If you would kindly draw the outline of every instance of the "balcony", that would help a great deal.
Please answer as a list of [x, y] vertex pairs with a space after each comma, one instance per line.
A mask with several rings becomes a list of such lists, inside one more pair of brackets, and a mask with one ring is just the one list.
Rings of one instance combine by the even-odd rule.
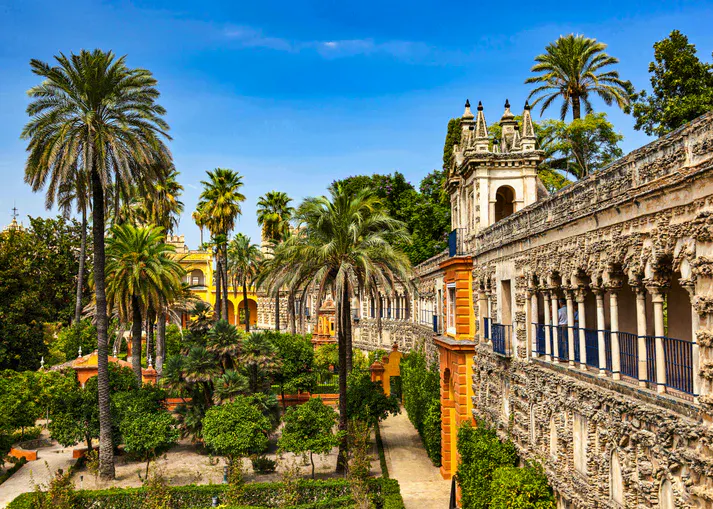
[[466, 255], [465, 244], [465, 235], [466, 229], [462, 228], [456, 228], [450, 232], [448, 240], [449, 253], [449, 257], [462, 256]]
[[493, 352], [506, 357], [512, 356], [512, 325], [501, 324], [497, 323], [491, 323], [490, 318], [484, 318], [484, 338], [492, 342]]
[[[535, 338], [534, 353], [539, 357], [545, 356], [555, 362], [572, 362], [598, 371], [602, 374], [619, 378], [624, 381], [655, 389], [659, 386], [666, 386], [667, 392], [687, 398], [696, 397], [693, 381], [693, 345], [691, 341], [662, 336], [639, 336], [633, 333], [534, 323]], [[615, 365], [613, 349], [618, 346], [618, 366]], [[663, 362], [663, 368], [659, 369], [658, 362]], [[584, 355], [579, 354], [584, 345]], [[492, 345], [495, 351], [495, 338]]]

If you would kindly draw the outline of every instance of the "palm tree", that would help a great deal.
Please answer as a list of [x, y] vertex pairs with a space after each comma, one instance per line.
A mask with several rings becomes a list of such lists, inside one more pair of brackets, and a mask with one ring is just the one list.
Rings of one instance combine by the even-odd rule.
[[200, 229], [200, 244], [202, 250], [203, 248], [204, 240], [203, 235], [206, 224], [206, 219], [200, 210], [195, 210], [192, 214], [192, 218], [195, 223]]
[[236, 361], [241, 349], [241, 336], [235, 326], [231, 325], [228, 321], [223, 319], [218, 321], [215, 325], [206, 335], [207, 344], [206, 346], [207, 350], [215, 354], [219, 357], [224, 372], [236, 368]]
[[271, 375], [278, 371], [281, 365], [276, 347], [273, 345], [266, 333], [262, 332], [253, 332], [244, 339], [241, 346], [241, 365], [248, 379], [249, 389], [251, 393], [263, 392], [269, 389], [269, 382]]
[[632, 87], [631, 83], [620, 79], [617, 71], [609, 68], [620, 61], [604, 52], [607, 45], [596, 40], [579, 35], [570, 34], [558, 38], [555, 42], [547, 45], [545, 53], [535, 57], [536, 64], [531, 68], [531, 72], [541, 74], [527, 79], [524, 83], [534, 83], [540, 85], [531, 92], [529, 97], [538, 96], [532, 106], [542, 101], [541, 113], [560, 97], [563, 101], [560, 111], [562, 121], [571, 107], [574, 120], [581, 118], [581, 107], [583, 103], [586, 113], [593, 111], [589, 98], [590, 94], [597, 94], [608, 106], [615, 102], [621, 109], [628, 108]]
[[[289, 205], [292, 200], [285, 192], [277, 191], [271, 191], [259, 198], [257, 205], [257, 219], [258, 223], [262, 228], [262, 234], [263, 242], [271, 246], [274, 250], [274, 246], [285, 239], [289, 234], [289, 222], [295, 212], [294, 208]], [[276, 287], [275, 306], [275, 330], [280, 331], [280, 289]]]
[[163, 141], [168, 138], [168, 125], [163, 118], [166, 110], [156, 103], [159, 96], [156, 80], [148, 70], [127, 68], [124, 57], [116, 58], [112, 52], [106, 53], [98, 49], [91, 52], [83, 50], [78, 54], [56, 56], [57, 66], [33, 59], [30, 63], [33, 73], [43, 78], [43, 82], [27, 91], [32, 100], [26, 110], [31, 119], [22, 131], [22, 138], [29, 140], [24, 180], [37, 192], [47, 186], [47, 196], [51, 195], [70, 178], [72, 168], [81, 168], [91, 185], [87, 192], [92, 202], [94, 281], [98, 350], [98, 401], [100, 417], [100, 458], [99, 474], [102, 479], [114, 479], [114, 468], [108, 371], [107, 308], [105, 288], [105, 194], [113, 182], [136, 182], [157, 180], [151, 169], [170, 160], [170, 154]]
[[[245, 196], [238, 191], [243, 186], [242, 177], [238, 172], [230, 169], [217, 168], [207, 172], [208, 180], [201, 182], [204, 187], [199, 199], [197, 210], [211, 233], [213, 241], [216, 245], [216, 273], [218, 280], [217, 288], [222, 286], [222, 292], [216, 292], [216, 309], [218, 313], [218, 318], [227, 317], [228, 302], [227, 295], [227, 237], [234, 228], [236, 220], [241, 213], [241, 202], [245, 201]], [[221, 300], [220, 293], [224, 296]]]
[[[351, 310], [350, 299], [361, 292], [366, 298], [377, 296], [379, 289], [390, 293], [397, 284], [413, 292], [411, 265], [406, 255], [392, 246], [408, 243], [410, 238], [404, 224], [390, 217], [377, 197], [367, 188], [352, 194], [339, 185], [330, 190], [331, 197], [309, 198], [302, 203], [295, 216], [296, 228], [294, 234], [275, 249], [274, 257], [267, 261], [260, 279], [272, 287], [296, 287], [302, 281], [313, 281], [317, 288], [319, 303], [328, 292], [335, 296], [337, 311], [337, 331], [339, 358], [340, 430], [346, 430], [347, 424], [346, 397], [347, 375], [351, 369]], [[338, 471], [345, 468], [346, 441], [340, 444]]]
[[259, 248], [256, 244], [251, 244], [250, 238], [240, 233], [238, 233], [234, 239], [230, 242], [228, 249], [229, 272], [233, 278], [233, 289], [236, 293], [238, 286], [242, 286], [243, 298], [243, 304], [245, 319], [245, 331], [250, 332], [250, 313], [248, 303], [248, 286], [256, 278], [262, 259], [262, 255]]
[[174, 257], [175, 249], [172, 245], [166, 244], [163, 230], [158, 227], [135, 227], [129, 223], [112, 227], [112, 236], [107, 239], [107, 253], [106, 273], [108, 277], [107, 294], [109, 306], [118, 308], [120, 317], [125, 321], [132, 320], [132, 367], [139, 381], [141, 381], [141, 349], [142, 315], [146, 316], [148, 310], [162, 302], [171, 301], [180, 294], [182, 287], [181, 280], [185, 273]]

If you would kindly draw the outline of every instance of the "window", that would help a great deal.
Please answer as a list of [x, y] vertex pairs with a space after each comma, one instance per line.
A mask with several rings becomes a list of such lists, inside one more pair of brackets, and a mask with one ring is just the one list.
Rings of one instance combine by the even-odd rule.
[[456, 318], [456, 305], [455, 301], [456, 297], [456, 291], [455, 284], [453, 283], [448, 285], [447, 292], [447, 327], [449, 330], [449, 332], [455, 332]]
[[512, 187], [506, 186], [502, 186], [496, 191], [495, 214], [495, 222], [499, 221], [504, 218], [512, 214], [514, 210], [515, 193]]
[[610, 497], [612, 501], [620, 506], [624, 506], [623, 485], [623, 480], [619, 458], [616, 450], [612, 452], [610, 467]]
[[586, 417], [583, 416], [575, 412], [573, 422], [573, 438], [574, 460], [575, 469], [581, 474], [586, 475], [587, 471], [587, 449], [588, 431], [587, 433], [588, 423]]

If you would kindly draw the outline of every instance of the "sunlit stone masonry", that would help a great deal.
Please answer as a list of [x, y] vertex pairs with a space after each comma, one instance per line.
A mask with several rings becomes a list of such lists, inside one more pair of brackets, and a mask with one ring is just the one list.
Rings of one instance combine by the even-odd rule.
[[398, 344], [401, 351], [423, 347], [439, 362], [441, 375], [443, 477], [449, 478], [457, 467], [456, 435], [459, 424], [481, 418], [495, 426], [501, 438], [512, 438], [523, 457], [542, 463], [561, 507], [594, 508], [713, 507], [713, 226], [713, 112], [613, 163], [609, 166], [549, 196], [535, 170], [545, 155], [538, 149], [527, 103], [519, 124], [507, 104], [500, 122], [502, 139], [490, 141], [482, 105], [474, 116], [466, 102], [460, 147], [456, 145], [446, 187], [451, 197], [452, 225], [448, 250], [416, 267], [418, 295], [394, 294], [355, 303], [354, 345], [369, 350]]

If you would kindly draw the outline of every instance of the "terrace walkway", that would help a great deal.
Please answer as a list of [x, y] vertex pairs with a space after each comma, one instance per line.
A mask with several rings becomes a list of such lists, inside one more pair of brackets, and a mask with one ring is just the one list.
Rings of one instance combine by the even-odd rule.
[[33, 491], [35, 485], [44, 485], [44, 490], [49, 482], [51, 477], [57, 469], [61, 468], [66, 472], [77, 460], [72, 458], [72, 448], [66, 448], [60, 445], [55, 445], [38, 449], [38, 460], [27, 463], [16, 472], [6, 481], [0, 485], [0, 508], [4, 508], [15, 498], [22, 493]]
[[399, 482], [406, 509], [448, 509], [451, 482], [442, 479], [438, 468], [434, 466], [428, 457], [416, 430], [408, 418], [403, 408], [399, 415], [389, 417], [381, 423], [380, 428], [389, 475]]

